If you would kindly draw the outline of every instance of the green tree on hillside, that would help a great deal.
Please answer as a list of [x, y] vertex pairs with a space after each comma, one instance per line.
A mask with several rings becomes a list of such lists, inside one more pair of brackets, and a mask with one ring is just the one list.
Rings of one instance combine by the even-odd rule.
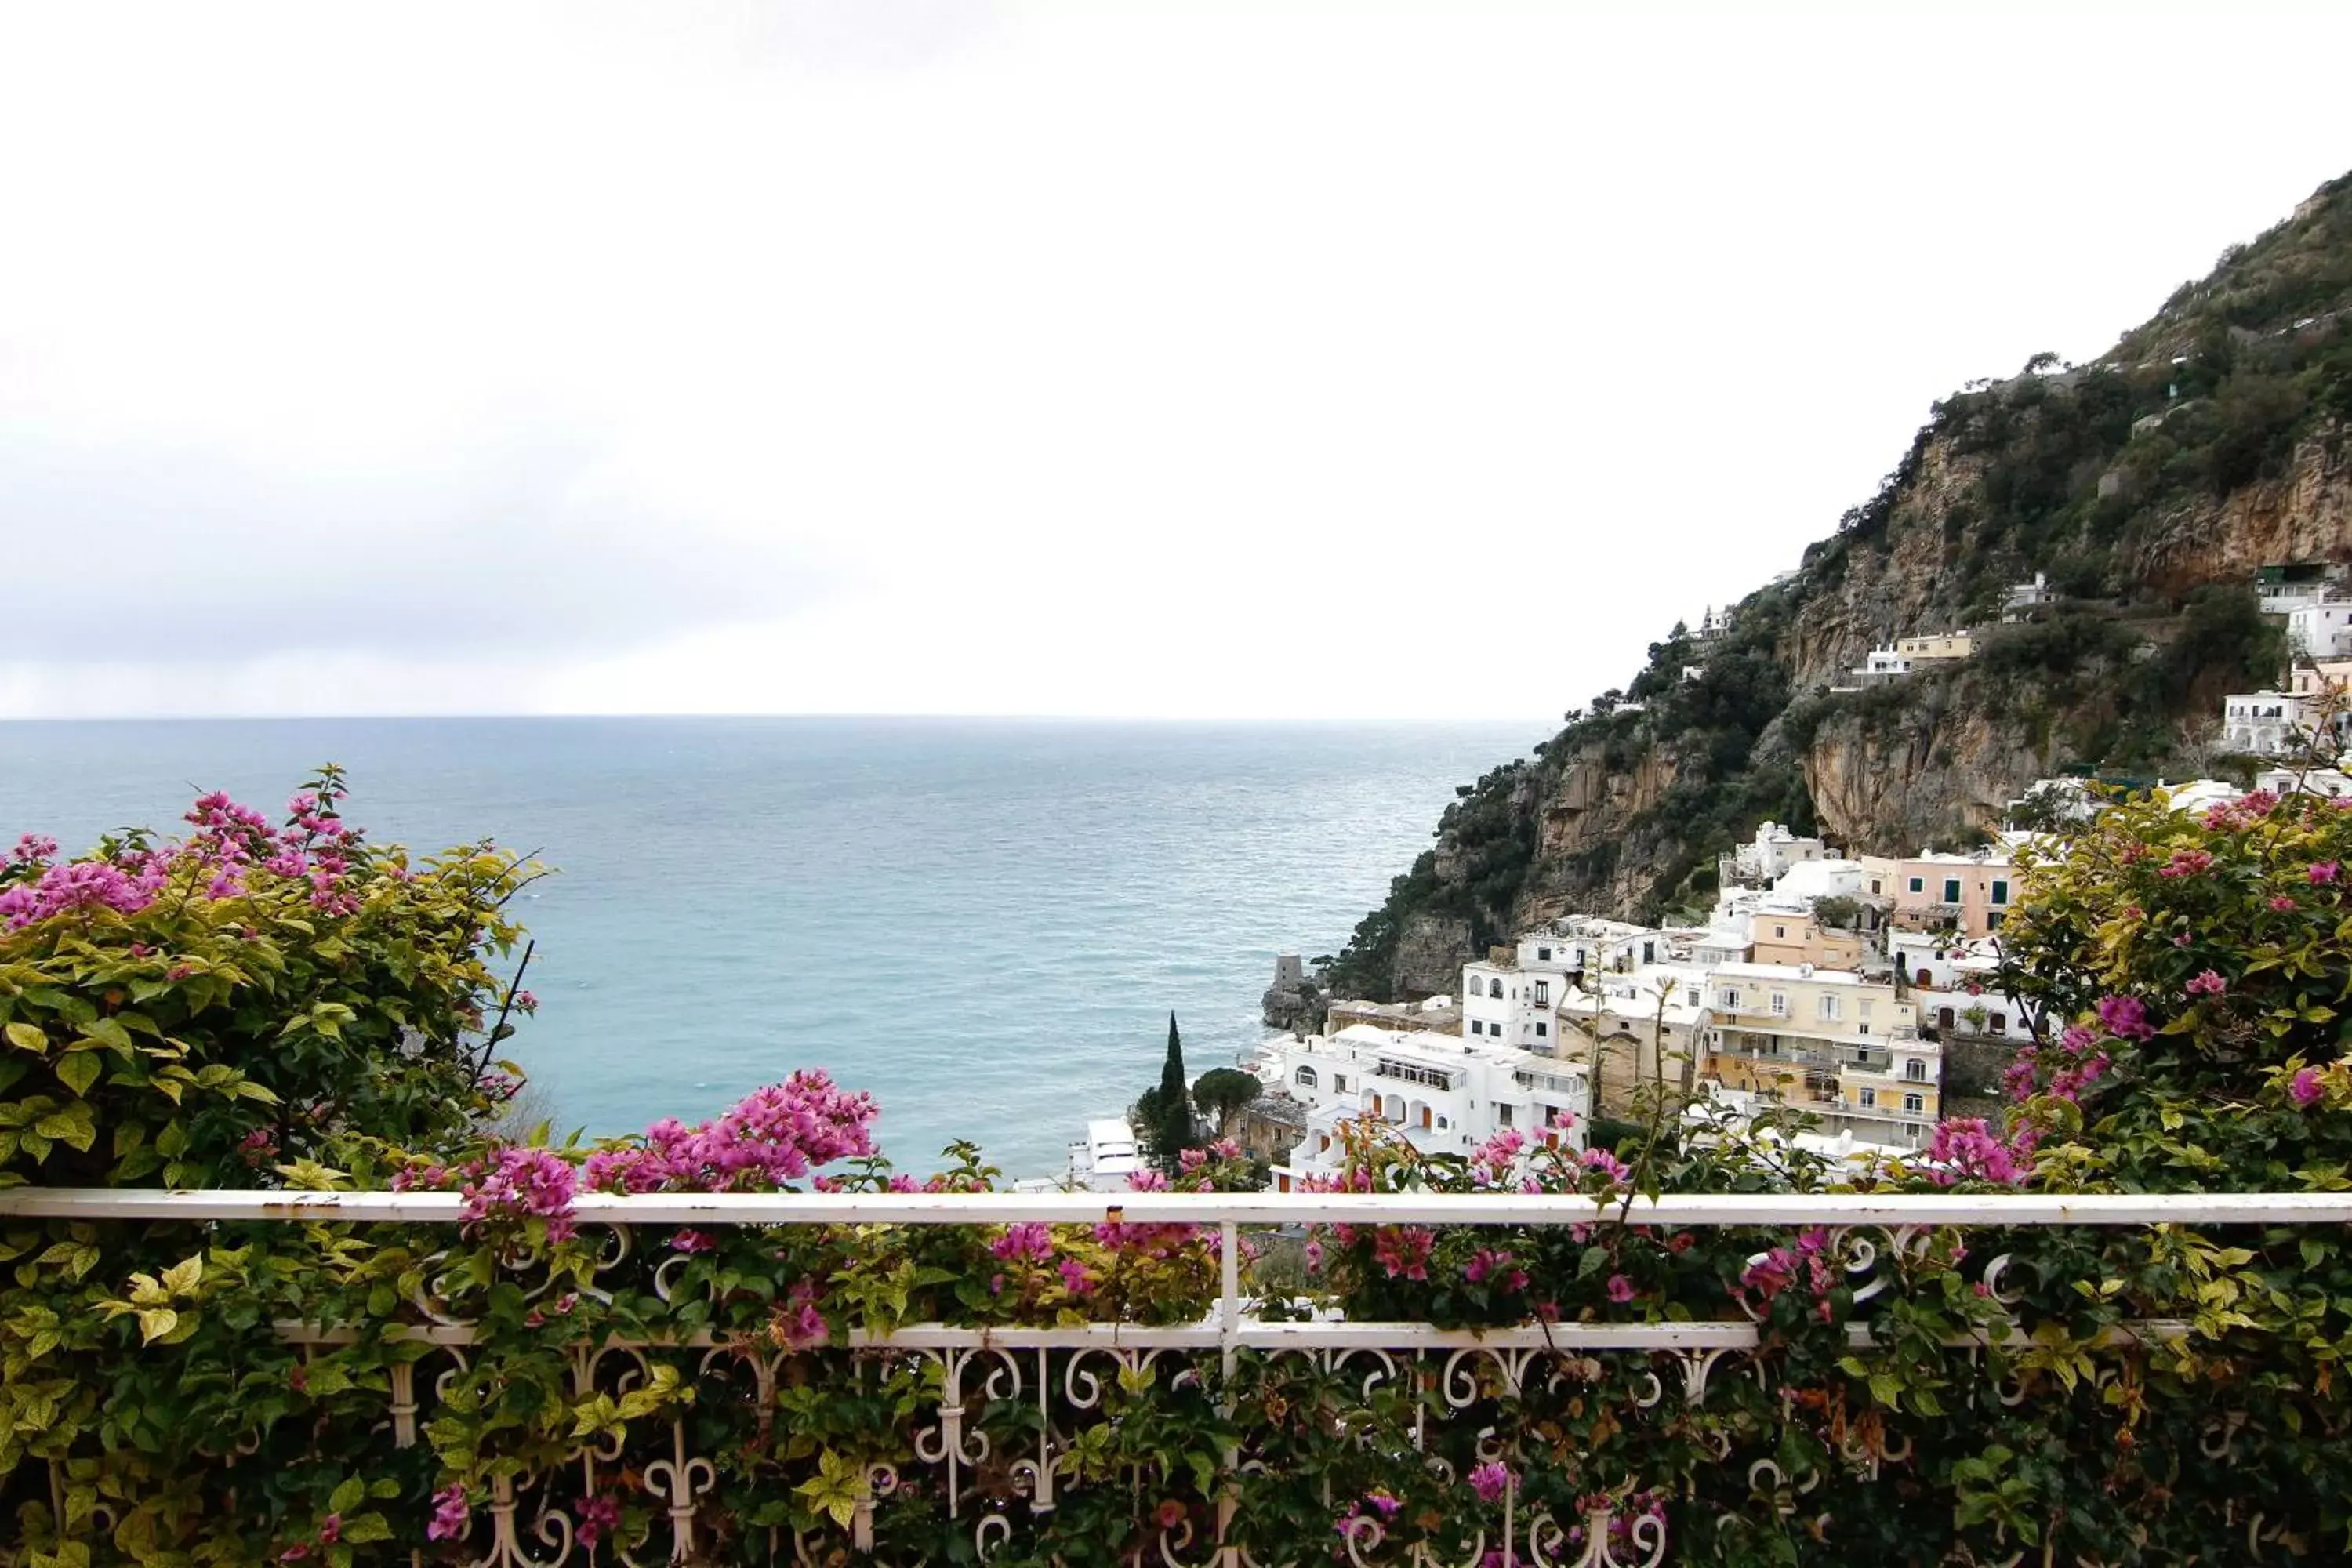
[[1137, 1106], [1137, 1131], [1155, 1165], [1173, 1174], [1183, 1149], [1198, 1145], [1182, 1057], [1181, 1037], [1175, 1015], [1171, 1011], [1160, 1082], [1139, 1097]]
[[1193, 1100], [1200, 1111], [1221, 1130], [1232, 1114], [1259, 1096], [1264, 1089], [1256, 1076], [1234, 1068], [1216, 1068], [1206, 1072], [1193, 1084]]

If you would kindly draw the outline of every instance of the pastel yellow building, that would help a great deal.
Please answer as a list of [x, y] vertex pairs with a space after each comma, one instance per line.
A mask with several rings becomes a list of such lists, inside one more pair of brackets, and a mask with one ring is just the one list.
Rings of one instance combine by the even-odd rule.
[[1807, 964], [1748, 963], [1723, 965], [1709, 980], [1709, 1019], [1702, 1036], [1702, 1074], [1729, 1089], [1752, 1092], [1822, 1116], [1832, 1131], [1850, 1131], [1859, 1139], [1917, 1148], [1927, 1142], [1940, 1111], [1940, 1045], [1919, 1037], [1915, 1006], [1900, 998], [1894, 984], [1865, 981], [1853, 971], [1822, 969]]
[[1963, 659], [1972, 656], [1972, 634], [1967, 631], [1953, 631], [1938, 634], [1924, 634], [1899, 639], [1895, 645], [1897, 655], [1911, 660]]
[[1759, 911], [1750, 917], [1749, 934], [1753, 963], [1789, 965], [1811, 964], [1819, 969], [1853, 969], [1861, 963], [1864, 945], [1858, 933], [1825, 927], [1811, 913]]

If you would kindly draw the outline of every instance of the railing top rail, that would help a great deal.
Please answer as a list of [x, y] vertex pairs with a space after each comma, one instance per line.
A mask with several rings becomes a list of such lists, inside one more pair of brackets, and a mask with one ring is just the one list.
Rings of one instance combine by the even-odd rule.
[[[1612, 1220], [1677, 1226], [2099, 1226], [2352, 1223], [2352, 1194], [1672, 1194], [1601, 1202], [1580, 1196], [1515, 1194], [1007, 1193], [975, 1194], [579, 1194], [572, 1210], [581, 1221], [604, 1224], [681, 1225], [875, 1223], [947, 1225], [1059, 1223], [1561, 1225]], [[0, 1190], [0, 1217], [137, 1220], [457, 1223], [463, 1199], [455, 1193], [51, 1188], [28, 1186]]]

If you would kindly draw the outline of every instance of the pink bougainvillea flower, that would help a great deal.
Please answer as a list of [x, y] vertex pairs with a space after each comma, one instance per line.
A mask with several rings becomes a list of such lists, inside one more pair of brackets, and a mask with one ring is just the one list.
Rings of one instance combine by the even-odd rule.
[[621, 1519], [621, 1507], [618, 1500], [608, 1496], [582, 1498], [574, 1507], [573, 1514], [578, 1522], [575, 1532], [577, 1539], [583, 1547], [593, 1549], [604, 1534], [617, 1528]]
[[2288, 1089], [2289, 1097], [2299, 1106], [2307, 1107], [2320, 1100], [2325, 1092], [2323, 1080], [2318, 1071], [2310, 1068], [2304, 1068], [2294, 1075]]
[[2100, 1024], [2110, 1035], [2119, 1038], [2147, 1040], [2154, 1037], [2155, 1028], [2147, 1022], [2145, 1005], [2137, 997], [2112, 995], [2104, 998], [2096, 1005], [2095, 1012]]
[[1051, 1255], [1052, 1246], [1048, 1228], [1042, 1223], [1030, 1222], [1011, 1226], [1004, 1235], [991, 1243], [990, 1251], [1000, 1261], [1043, 1260]]
[[425, 1532], [429, 1542], [460, 1538], [467, 1532], [471, 1518], [465, 1488], [461, 1485], [452, 1485], [433, 1496], [434, 1512]]
[[577, 1183], [573, 1167], [554, 1151], [534, 1146], [501, 1145], [465, 1167], [462, 1215], [470, 1226], [499, 1216], [544, 1219], [550, 1240], [563, 1240], [572, 1234], [572, 1206]]
[[1938, 1123], [1928, 1150], [1928, 1159], [1939, 1166], [1934, 1178], [1946, 1186], [1961, 1180], [1979, 1180], [2015, 1185], [2031, 1173], [2032, 1163], [2021, 1149], [2003, 1142], [1993, 1135], [1983, 1119], [1956, 1118]]
[[1582, 1152], [1581, 1161], [1587, 1168], [1601, 1173], [1610, 1182], [1624, 1182], [1630, 1178], [1631, 1169], [1608, 1150], [1598, 1148], [1588, 1148]]
[[1621, 1304], [1631, 1302], [1635, 1293], [1632, 1283], [1622, 1273], [1611, 1275], [1605, 1289], [1611, 1302]]
[[873, 1154], [871, 1124], [877, 1110], [869, 1094], [841, 1091], [823, 1071], [797, 1071], [781, 1083], [756, 1090], [719, 1117], [690, 1128], [672, 1118], [656, 1121], [638, 1141], [599, 1151], [588, 1157], [582, 1174], [592, 1190], [619, 1192], [759, 1190], [805, 1178], [815, 1168], [838, 1160]]
[[2190, 995], [2209, 995], [2219, 996], [2226, 992], [2227, 981], [2214, 970], [2207, 969], [2189, 980], [2184, 988]]
[[1428, 1279], [1427, 1265], [1435, 1243], [1434, 1232], [1423, 1227], [1382, 1227], [1375, 1236], [1374, 1255], [1389, 1279]]
[[1493, 1503], [1498, 1500], [1516, 1484], [1517, 1478], [1510, 1468], [1499, 1461], [1489, 1461], [1473, 1468], [1466, 1479], [1473, 1490], [1483, 1502]]
[[2312, 885], [2332, 884], [2337, 880], [2340, 869], [2339, 863], [2333, 861], [2313, 863], [2307, 869], [2307, 879]]

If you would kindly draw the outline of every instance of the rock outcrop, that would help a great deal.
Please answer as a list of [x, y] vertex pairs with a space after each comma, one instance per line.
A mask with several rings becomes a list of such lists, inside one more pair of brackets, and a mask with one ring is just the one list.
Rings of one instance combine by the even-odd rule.
[[1277, 956], [1274, 982], [1262, 997], [1262, 1018], [1265, 1027], [1300, 1033], [1318, 1026], [1329, 1004], [1322, 990], [1306, 975], [1300, 958], [1293, 953]]

